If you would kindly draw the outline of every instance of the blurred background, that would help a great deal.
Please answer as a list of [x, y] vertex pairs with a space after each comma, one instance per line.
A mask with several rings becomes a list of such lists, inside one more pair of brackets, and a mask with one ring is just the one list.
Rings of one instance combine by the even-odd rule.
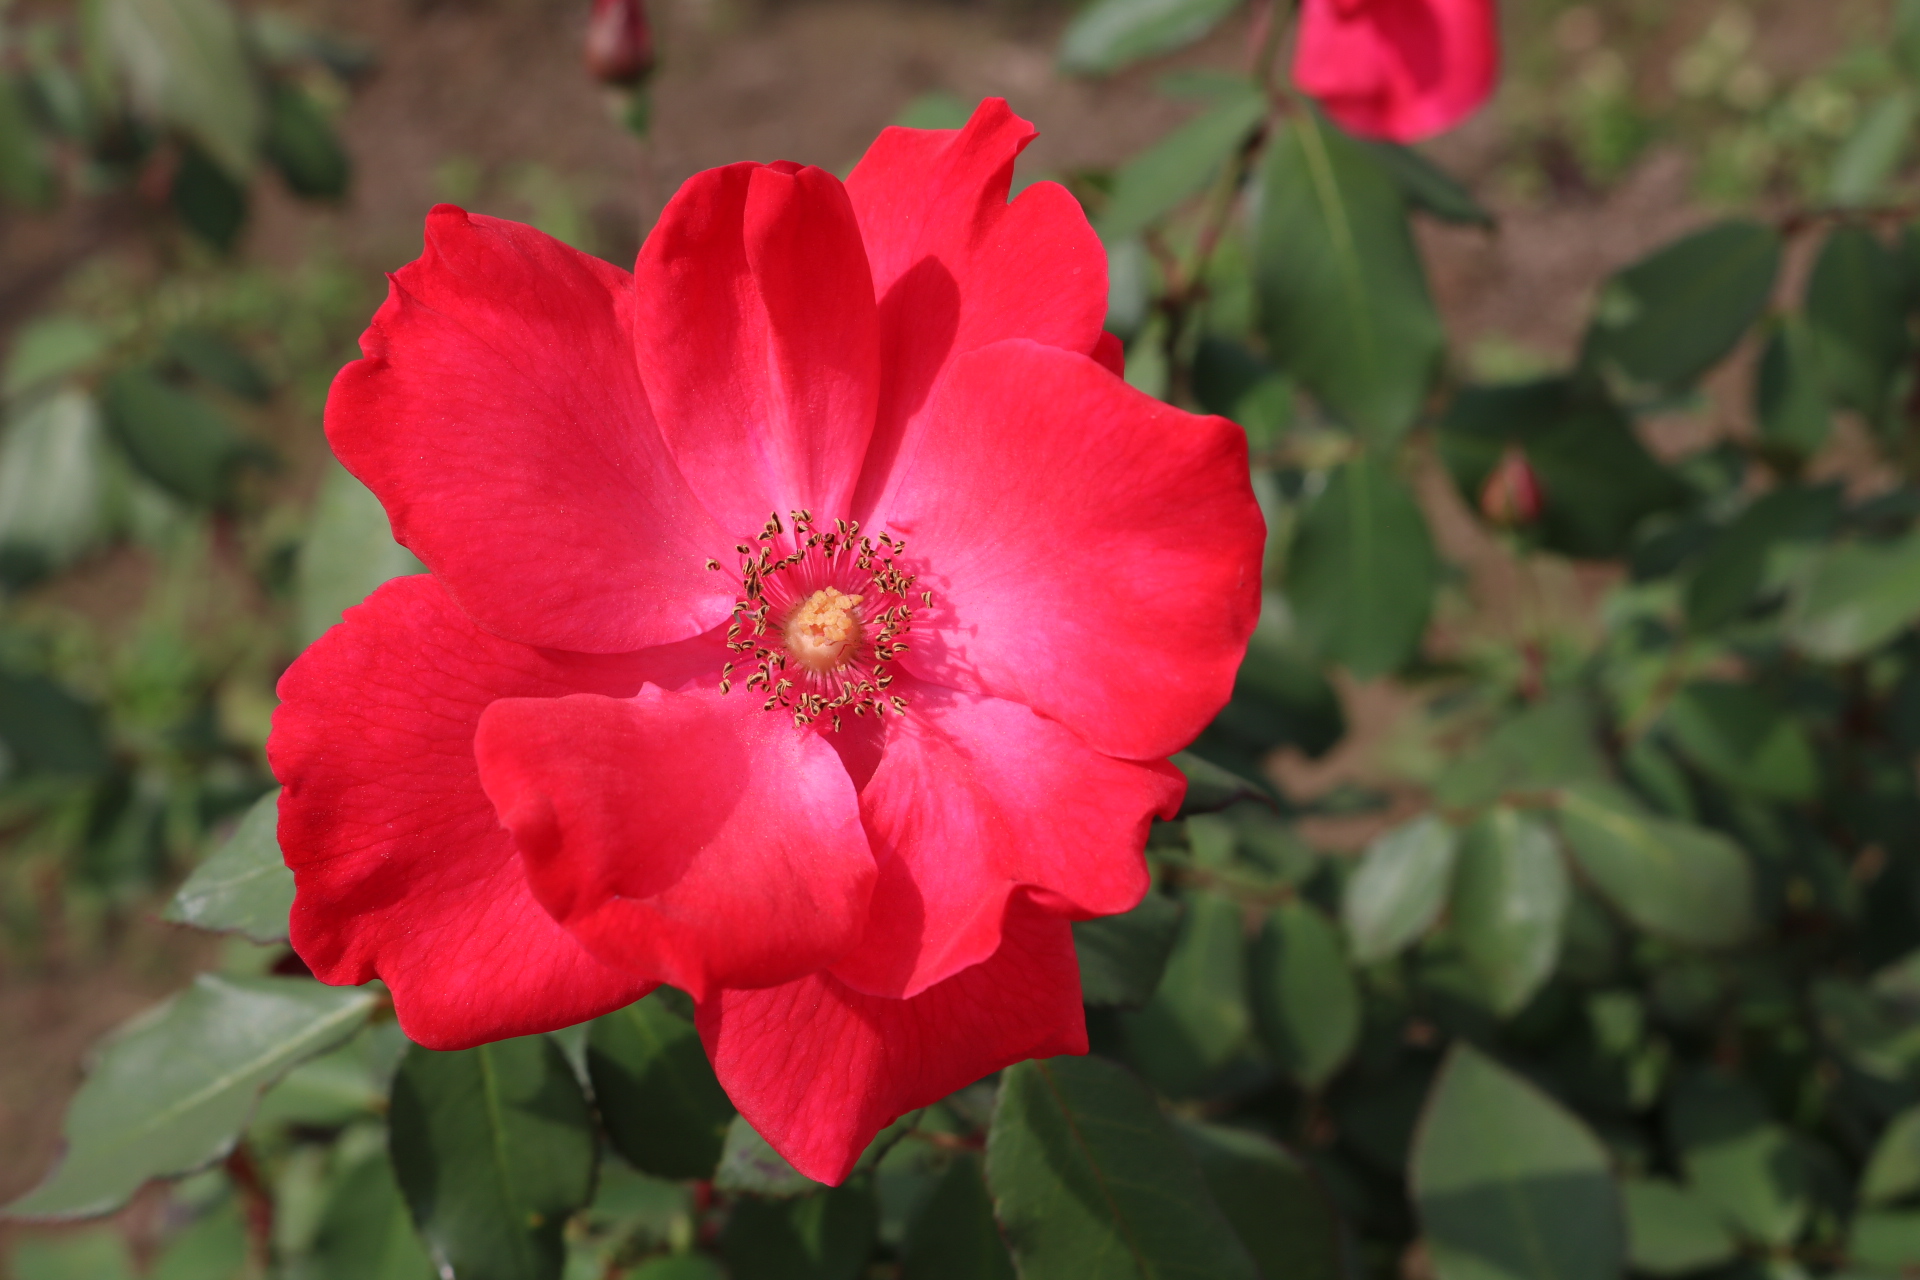
[[[657, 63], [640, 110], [583, 68], [586, 4], [531, 0], [334, 0], [225, 8], [115, 0], [91, 6], [0, 0], [0, 345], [6, 425], [0, 449], [0, 1202], [32, 1186], [49, 1164], [86, 1045], [235, 947], [160, 919], [171, 891], [270, 782], [263, 755], [277, 676], [304, 644], [384, 577], [418, 567], [388, 540], [377, 504], [330, 461], [319, 426], [326, 389], [385, 290], [382, 275], [417, 255], [424, 212], [439, 200], [522, 221], [625, 266], [675, 187], [695, 170], [736, 160], [790, 158], [845, 172], [887, 123], [955, 125], [982, 96], [1003, 96], [1040, 130], [1015, 183], [1057, 177], [1080, 193], [1202, 109], [1166, 86], [1178, 70], [1246, 66], [1250, 18], [1233, 12], [1197, 44], [1106, 77], [1063, 72], [1058, 51], [1071, 8], [1043, 0], [650, 0]], [[1728, 211], [1794, 209], [1904, 172], [1913, 112], [1880, 0], [1507, 0], [1505, 75], [1491, 107], [1424, 148], [1497, 216], [1497, 229], [1420, 220], [1416, 227], [1458, 378], [1502, 382], [1560, 368], [1575, 356], [1601, 284], [1653, 248]], [[1315, 849], [1349, 853], [1423, 805], [1436, 747], [1422, 710], [1431, 688], [1334, 675], [1348, 732], [1316, 758], [1285, 746], [1266, 760]], [[1447, 566], [1426, 652], [1437, 661], [1528, 623], [1590, 642], [1620, 564], [1520, 560], [1430, 464], [1415, 486]], [[1645, 439], [1665, 458], [1750, 431], [1748, 355], [1717, 371], [1700, 396], [1645, 416]], [[1807, 472], [1864, 493], [1886, 484], [1886, 462], [1844, 423]]]

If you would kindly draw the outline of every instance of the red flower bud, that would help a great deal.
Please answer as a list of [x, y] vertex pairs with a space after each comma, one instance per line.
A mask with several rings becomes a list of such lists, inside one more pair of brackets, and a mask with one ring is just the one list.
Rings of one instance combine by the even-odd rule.
[[1545, 496], [1537, 475], [1521, 447], [1509, 444], [1483, 485], [1479, 501], [1482, 514], [1492, 524], [1505, 528], [1517, 528], [1535, 524], [1544, 513]]
[[585, 41], [584, 60], [589, 73], [601, 83], [617, 86], [637, 85], [649, 75], [655, 64], [652, 33], [641, 0], [594, 0]]

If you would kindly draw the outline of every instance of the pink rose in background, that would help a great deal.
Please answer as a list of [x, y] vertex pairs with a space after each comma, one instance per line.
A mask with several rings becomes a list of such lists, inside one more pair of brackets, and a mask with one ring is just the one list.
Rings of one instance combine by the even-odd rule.
[[1295, 83], [1345, 129], [1364, 135], [1406, 144], [1432, 136], [1461, 122], [1491, 96], [1499, 68], [1498, 20], [1493, 0], [1304, 0], [1293, 72]]

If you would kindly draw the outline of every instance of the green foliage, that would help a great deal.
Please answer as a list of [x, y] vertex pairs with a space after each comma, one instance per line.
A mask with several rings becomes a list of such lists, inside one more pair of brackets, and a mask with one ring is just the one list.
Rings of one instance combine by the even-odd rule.
[[1403, 189], [1374, 153], [1316, 116], [1302, 115], [1274, 134], [1266, 160], [1260, 225], [1255, 232], [1255, 271], [1263, 332], [1271, 355], [1334, 413], [1370, 441], [1388, 445], [1409, 428], [1423, 405], [1445, 340], [1407, 224]]
[[1599, 1280], [1621, 1274], [1626, 1239], [1619, 1199], [1604, 1148], [1579, 1120], [1537, 1089], [1478, 1052], [1463, 1045], [1452, 1051], [1435, 1081], [1410, 1160], [1409, 1181], [1429, 1242], [1436, 1271], [1443, 1280]]
[[286, 940], [289, 928], [288, 919], [295, 895], [294, 877], [283, 860], [277, 837], [279, 789], [264, 794], [247, 812], [225, 844], [195, 870], [169, 904], [165, 916], [170, 920], [218, 932], [237, 932], [260, 944]]
[[1076, 15], [1063, 36], [1060, 53], [1061, 66], [1074, 71], [1099, 73], [1112, 72], [1148, 56], [1179, 48], [1200, 39], [1236, 7], [1231, 0], [1097, 0]]
[[1005, 1072], [990, 1139], [987, 1174], [998, 1216], [1022, 1277], [1034, 1280], [1147, 1280], [1188, 1276], [1210, 1280], [1250, 1279], [1258, 1274], [1254, 1261], [1236, 1239], [1175, 1126], [1161, 1115], [1145, 1086], [1118, 1067], [1090, 1058], [1024, 1063]]
[[263, 1089], [301, 1060], [335, 1046], [364, 1023], [373, 1000], [368, 992], [325, 988], [305, 979], [230, 979], [204, 974], [184, 993], [123, 1028], [104, 1048], [67, 1115], [65, 1156], [49, 1180], [5, 1208], [9, 1217], [56, 1220], [96, 1215], [120, 1208], [149, 1178], [177, 1176], [221, 1159], [234, 1145]]
[[693, 1026], [670, 1010], [658, 994], [594, 1021], [588, 1034], [587, 1059], [596, 1102], [614, 1148], [638, 1170], [666, 1178], [703, 1178], [711, 1176], [719, 1164], [734, 1109], [716, 1080]]
[[566, 1258], [562, 1236], [568, 1217], [589, 1202], [594, 1176], [595, 1146], [588, 1101], [559, 1047], [548, 1037], [535, 1036], [444, 1054], [411, 1047], [395, 1079], [390, 1121], [393, 1170], [420, 1232], [438, 1266], [481, 1280], [560, 1280]]
[[1302, 641], [1322, 660], [1338, 663], [1367, 678], [1396, 670], [1413, 660], [1424, 634], [1439, 571], [1430, 533], [1410, 490], [1386, 465], [1368, 454], [1341, 465], [1329, 479], [1325, 490], [1303, 513], [1287, 563], [1286, 588]]

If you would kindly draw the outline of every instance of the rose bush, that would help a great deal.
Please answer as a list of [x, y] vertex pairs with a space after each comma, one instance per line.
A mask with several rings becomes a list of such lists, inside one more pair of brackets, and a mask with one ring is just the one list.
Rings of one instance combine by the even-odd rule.
[[1046, 182], [1007, 202], [1014, 160], [1034, 131], [994, 99], [963, 130], [888, 129], [846, 181], [793, 163], [730, 165], [689, 179], [647, 239], [632, 276], [523, 226], [442, 206], [330, 396], [325, 427], [336, 453], [383, 501], [396, 534], [433, 572], [389, 583], [306, 652], [283, 677], [269, 756], [281, 783], [280, 842], [298, 881], [291, 940], [318, 978], [339, 985], [384, 978], [411, 1039], [444, 1050], [564, 1027], [632, 1002], [660, 982], [686, 990], [720, 1081], [753, 1126], [810, 1177], [838, 1182], [881, 1126], [1013, 1061], [1087, 1048], [1070, 921], [1129, 910], [1149, 887], [1142, 849], [1149, 821], [1175, 815], [1185, 784], [1168, 761], [1225, 703], [1257, 615], [1263, 530], [1239, 427], [1165, 406], [1125, 385], [1108, 335], [1105, 254], [1072, 196]]

